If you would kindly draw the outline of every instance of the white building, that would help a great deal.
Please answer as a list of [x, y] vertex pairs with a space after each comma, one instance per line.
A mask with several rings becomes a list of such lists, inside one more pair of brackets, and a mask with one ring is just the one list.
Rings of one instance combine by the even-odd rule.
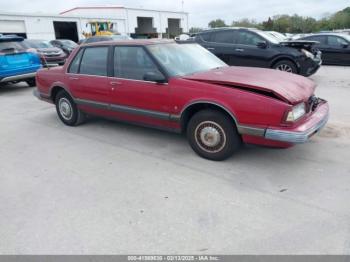
[[118, 6], [112, 6], [104, 7], [77, 7], [63, 12], [58, 15], [18, 13], [5, 13], [0, 11], [0, 34], [14, 34], [21, 35], [30, 39], [43, 39], [50, 40], [58, 38], [68, 38], [77, 41], [83, 37], [83, 32], [89, 32], [89, 26], [86, 24], [90, 21], [109, 21], [113, 23], [113, 29], [119, 33], [123, 34], [127, 34], [133, 37], [148, 37], [171, 38], [184, 32], [188, 32], [188, 13], [184, 12], [166, 11], [153, 10], [137, 8], [129, 8]]

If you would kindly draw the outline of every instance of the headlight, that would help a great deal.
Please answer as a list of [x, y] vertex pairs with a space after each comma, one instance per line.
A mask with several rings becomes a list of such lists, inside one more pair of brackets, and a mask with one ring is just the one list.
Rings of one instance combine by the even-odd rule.
[[314, 59], [314, 55], [310, 52], [304, 49], [301, 49], [301, 51], [305, 56], [309, 58]]
[[304, 116], [306, 112], [305, 107], [305, 103], [301, 103], [293, 107], [291, 111], [289, 111], [286, 120], [288, 122], [293, 122], [299, 119], [303, 116]]

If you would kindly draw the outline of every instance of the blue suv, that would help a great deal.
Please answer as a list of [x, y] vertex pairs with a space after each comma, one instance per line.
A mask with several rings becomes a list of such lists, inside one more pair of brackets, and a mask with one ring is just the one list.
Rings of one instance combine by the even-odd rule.
[[23, 38], [15, 35], [0, 35], [0, 86], [4, 83], [14, 83], [24, 81], [30, 86], [35, 86], [35, 79], [36, 71], [42, 67], [40, 57], [34, 52], [28, 52], [26, 48], [23, 44]]

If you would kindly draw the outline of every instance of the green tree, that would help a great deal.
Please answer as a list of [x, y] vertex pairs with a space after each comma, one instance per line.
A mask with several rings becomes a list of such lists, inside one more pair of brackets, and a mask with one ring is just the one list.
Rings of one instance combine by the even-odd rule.
[[224, 20], [220, 19], [215, 19], [217, 20], [213, 20], [209, 22], [208, 26], [211, 28], [226, 27], [227, 27], [227, 26]]
[[202, 31], [203, 31], [203, 29], [198, 27], [192, 27], [189, 29], [189, 33], [192, 34], [198, 33]]
[[259, 25], [255, 20], [250, 20], [246, 18], [245, 18], [243, 19], [242, 19], [238, 21], [233, 21], [231, 25], [231, 26], [238, 27], [242, 27], [255, 28], [260, 27], [260, 23]]

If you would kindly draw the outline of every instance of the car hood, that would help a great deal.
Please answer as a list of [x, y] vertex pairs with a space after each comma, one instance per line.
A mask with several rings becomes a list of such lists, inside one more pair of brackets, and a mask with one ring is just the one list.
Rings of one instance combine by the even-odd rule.
[[316, 85], [314, 82], [305, 77], [290, 73], [283, 72], [276, 70], [259, 68], [239, 67], [224, 67], [194, 74], [185, 76], [183, 78], [191, 80], [223, 85], [234, 88], [246, 89], [251, 91], [255, 90], [270, 93], [284, 101], [291, 104], [295, 104], [302, 101], [307, 101], [308, 98], [313, 95]]

